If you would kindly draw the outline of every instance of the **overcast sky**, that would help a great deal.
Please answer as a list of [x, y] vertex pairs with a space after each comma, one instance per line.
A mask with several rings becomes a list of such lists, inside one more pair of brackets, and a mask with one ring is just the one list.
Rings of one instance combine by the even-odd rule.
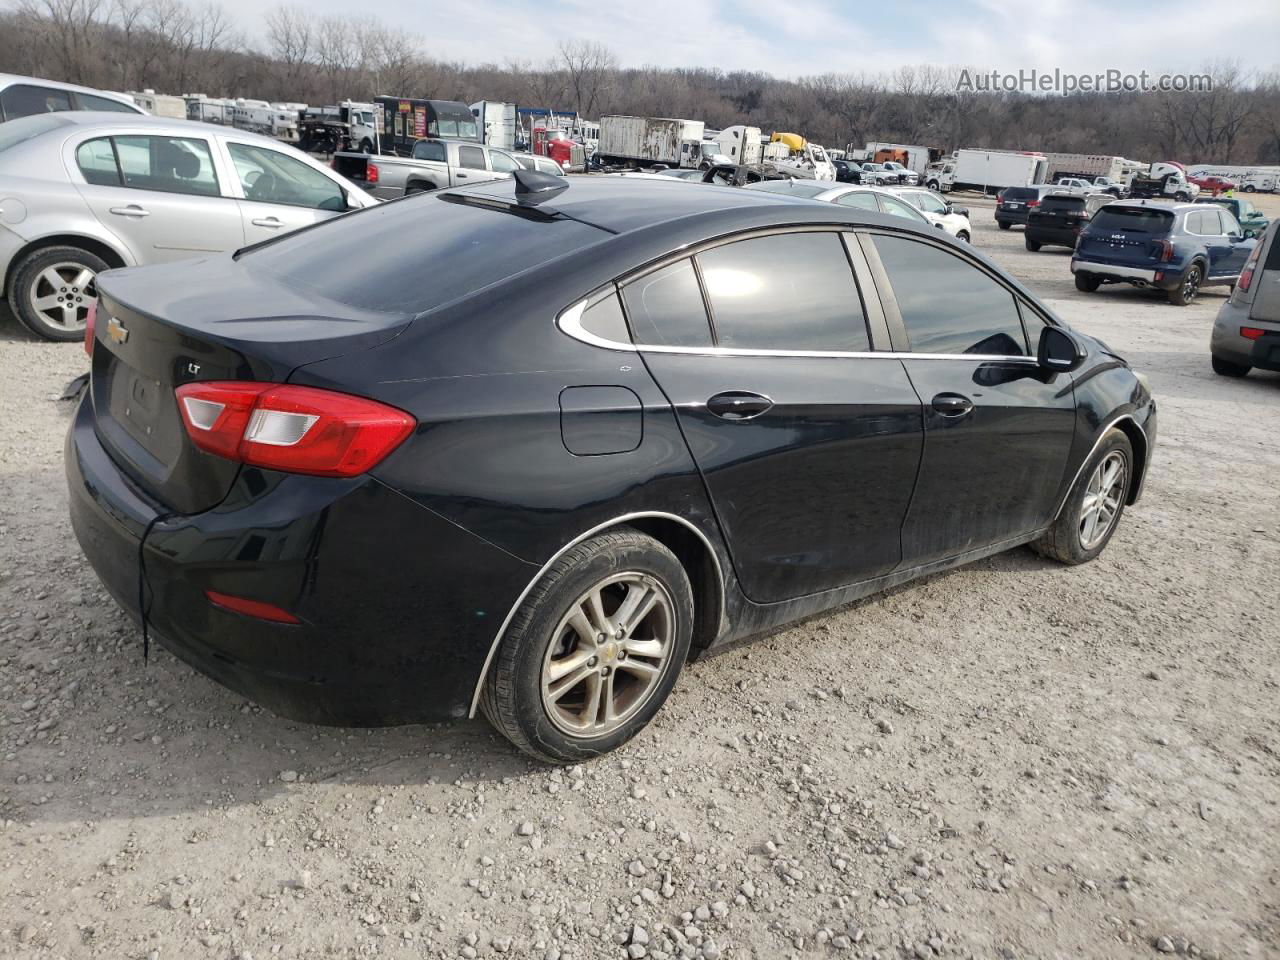
[[[855, 0], [464, 0], [454, 3], [426, 3], [421, 0], [383, 0], [375, 4], [353, 4], [346, 0], [306, 0], [305, 7], [315, 15], [367, 13], [421, 34], [432, 57], [473, 63], [547, 59], [560, 38], [597, 40], [611, 47], [622, 66], [717, 66], [725, 70], [760, 69], [781, 77], [826, 72], [877, 72], [906, 64], [971, 65], [984, 69], [1059, 68], [1073, 72], [1199, 69], [1207, 60], [1232, 58], [1251, 68], [1272, 69], [1280, 64], [1280, 1], [1244, 0], [1220, 6], [1201, 0], [1151, 0], [1138, 4], [1099, 3], [1091, 0]], [[250, 35], [272, 3], [259, 0], [222, 0]]]

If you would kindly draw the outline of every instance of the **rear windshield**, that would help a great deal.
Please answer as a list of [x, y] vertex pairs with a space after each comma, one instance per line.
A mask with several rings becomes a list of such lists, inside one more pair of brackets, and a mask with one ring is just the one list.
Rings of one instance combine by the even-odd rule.
[[1153, 234], [1169, 232], [1173, 222], [1173, 216], [1169, 211], [1146, 208], [1118, 208], [1110, 205], [1101, 209], [1092, 218], [1093, 230], [1120, 230]]
[[1050, 195], [1043, 199], [1040, 206], [1042, 211], [1078, 211], [1084, 209], [1085, 201], [1083, 197], [1069, 197]]
[[416, 196], [381, 205], [304, 230], [244, 253], [240, 259], [250, 268], [335, 301], [361, 309], [414, 315], [426, 312], [556, 258], [578, 251], [610, 236], [590, 225], [545, 214], [457, 202], [460, 195], [440, 192]]
[[43, 113], [16, 119], [0, 125], [0, 153], [52, 130], [71, 125], [71, 121], [59, 116], [55, 113]]
[[1003, 190], [1002, 197], [1006, 200], [1026, 200], [1035, 199], [1039, 197], [1041, 191], [1037, 188], [1033, 187], [1010, 187]]

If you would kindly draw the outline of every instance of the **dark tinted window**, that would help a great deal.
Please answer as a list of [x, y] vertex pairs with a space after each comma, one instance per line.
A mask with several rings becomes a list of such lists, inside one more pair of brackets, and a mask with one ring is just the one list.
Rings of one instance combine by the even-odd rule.
[[87, 183], [97, 185], [121, 186], [121, 179], [114, 152], [109, 138], [103, 137], [86, 141], [77, 148], [76, 156], [78, 166]]
[[691, 261], [685, 259], [642, 277], [624, 287], [623, 294], [636, 343], [664, 346], [707, 346], [711, 344], [710, 330], [701, 293]]
[[87, 94], [77, 93], [76, 95], [82, 109], [88, 111], [119, 112], [137, 115], [141, 111], [114, 99]]
[[15, 84], [4, 89], [0, 94], [0, 106], [6, 120], [12, 120], [26, 116], [72, 110], [70, 94], [66, 91], [26, 84]]
[[839, 351], [867, 351], [870, 345], [861, 303], [842, 241], [837, 233], [790, 233], [744, 240], [715, 248], [697, 256], [711, 310], [718, 346], [743, 349]]
[[584, 330], [594, 335], [611, 341], [626, 343], [631, 339], [618, 297], [611, 294], [586, 309], [583, 314], [581, 324]]
[[1152, 234], [1161, 234], [1169, 232], [1173, 222], [1173, 215], [1167, 211], [1146, 208], [1118, 207], [1109, 205], [1100, 210], [1092, 219], [1093, 231], [1108, 230], [1138, 232]]
[[1079, 212], [1085, 209], [1085, 199], [1081, 197], [1069, 197], [1050, 195], [1044, 198], [1040, 206], [1042, 212]]
[[421, 140], [414, 144], [412, 155], [414, 159], [443, 162], [447, 161], [445, 144], [439, 141], [431, 140]]
[[241, 256], [246, 266], [330, 299], [365, 309], [416, 314], [430, 310], [561, 256], [569, 255], [609, 236], [602, 231], [577, 221], [535, 218], [429, 193], [371, 208], [292, 234]]
[[1023, 329], [1012, 293], [966, 260], [928, 244], [894, 237], [874, 236], [874, 244], [888, 275], [914, 352], [954, 354], [1025, 355], [1026, 349]]
[[1042, 191], [1036, 187], [1009, 187], [1001, 191], [1001, 196], [1004, 200], [1025, 201], [1038, 198]]
[[484, 170], [486, 169], [484, 151], [478, 147], [463, 146], [458, 148], [459, 164], [461, 168]]

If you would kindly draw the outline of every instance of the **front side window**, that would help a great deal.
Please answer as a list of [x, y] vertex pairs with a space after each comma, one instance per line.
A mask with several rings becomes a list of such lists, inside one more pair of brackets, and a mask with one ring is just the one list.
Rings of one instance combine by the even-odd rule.
[[87, 111], [119, 112], [123, 113], [138, 114], [138, 110], [120, 101], [104, 97], [81, 93], [76, 94], [82, 108]]
[[756, 238], [726, 244], [697, 255], [719, 346], [742, 349], [860, 352], [870, 348], [864, 312], [841, 236], [832, 232], [796, 232]]
[[28, 84], [14, 84], [0, 92], [0, 110], [5, 120], [10, 121], [21, 117], [73, 110], [70, 95], [65, 91]]
[[933, 195], [926, 193], [916, 193], [910, 195], [914, 205], [925, 212], [940, 215], [946, 214], [946, 204]]
[[703, 347], [711, 345], [710, 329], [698, 281], [691, 260], [684, 259], [643, 276], [627, 285], [622, 292], [636, 343], [657, 346]]
[[110, 138], [102, 137], [89, 140], [78, 146], [76, 154], [77, 164], [86, 182], [93, 185], [121, 186], [121, 176], [111, 144]]
[[900, 217], [919, 223], [924, 220], [923, 216], [907, 204], [895, 197], [880, 194], [878, 198], [883, 212], [887, 214]]
[[139, 189], [204, 196], [219, 196], [219, 187], [208, 143], [204, 140], [158, 136], [121, 136], [113, 138], [124, 186]]
[[337, 212], [346, 209], [346, 198], [340, 186], [322, 173], [299, 160], [272, 149], [241, 143], [227, 143], [228, 150], [247, 200], [305, 207]]
[[458, 148], [459, 162], [459, 166], [466, 169], [486, 170], [484, 152], [480, 147], [462, 146]]
[[500, 152], [495, 151], [490, 153], [490, 158], [493, 171], [498, 172], [510, 173], [522, 168], [514, 161], [514, 159]]
[[927, 243], [903, 238], [875, 235], [874, 245], [889, 279], [910, 341], [911, 352], [957, 355], [968, 354], [981, 355], [1026, 356], [1026, 342], [1014, 295], [990, 276], [961, 257]]

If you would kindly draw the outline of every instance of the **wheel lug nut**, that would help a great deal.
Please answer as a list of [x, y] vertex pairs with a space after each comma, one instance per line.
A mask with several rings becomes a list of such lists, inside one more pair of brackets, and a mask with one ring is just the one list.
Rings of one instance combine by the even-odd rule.
[[589, 661], [588, 665], [593, 667], [598, 665], [598, 657], [592, 656]]

